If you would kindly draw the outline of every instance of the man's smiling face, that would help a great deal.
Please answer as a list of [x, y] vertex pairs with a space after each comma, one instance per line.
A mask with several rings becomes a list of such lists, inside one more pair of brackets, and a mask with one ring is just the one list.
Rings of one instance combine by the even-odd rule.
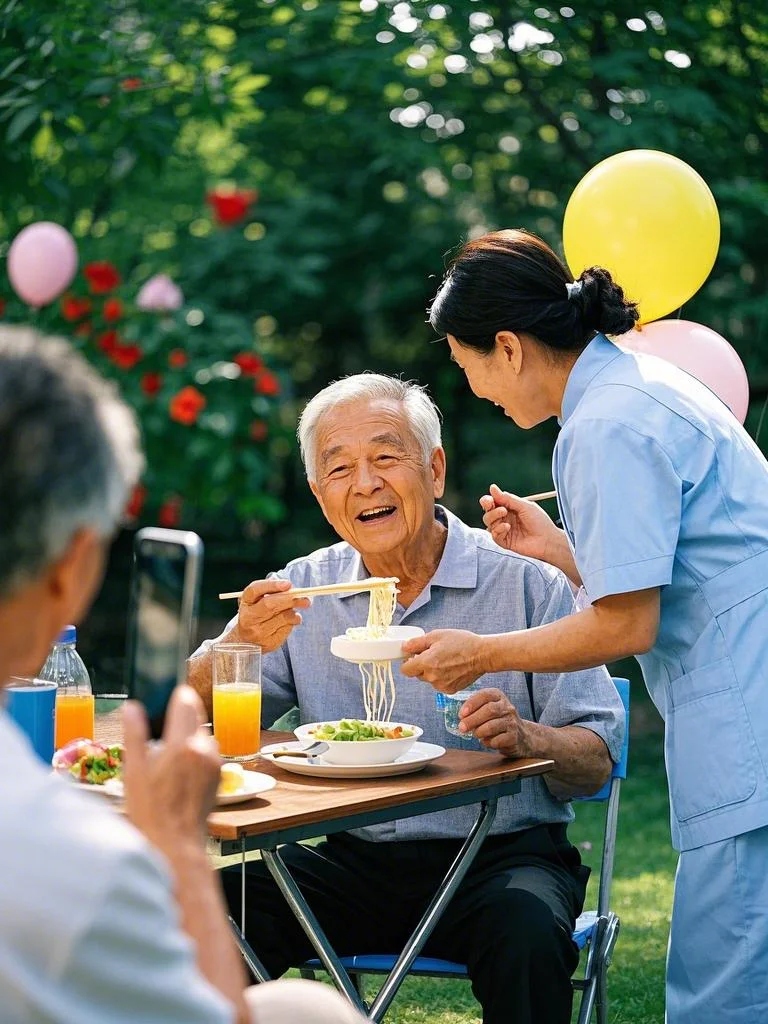
[[334, 408], [320, 420], [315, 441], [317, 477], [310, 485], [327, 519], [339, 535], [359, 551], [365, 560], [366, 555], [396, 555], [400, 549], [404, 556], [410, 547], [428, 539], [434, 521], [434, 501], [443, 494], [445, 465], [442, 449], [436, 449], [427, 465], [401, 404], [391, 400], [376, 399], [350, 402]]

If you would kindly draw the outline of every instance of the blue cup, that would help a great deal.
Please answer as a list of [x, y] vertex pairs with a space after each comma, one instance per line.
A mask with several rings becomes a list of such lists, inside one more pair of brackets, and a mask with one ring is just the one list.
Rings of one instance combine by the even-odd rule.
[[30, 678], [12, 677], [9, 683], [4, 689], [6, 701], [6, 710], [9, 716], [27, 736], [35, 752], [47, 765], [51, 764], [54, 750], [55, 701], [57, 686], [53, 683]]

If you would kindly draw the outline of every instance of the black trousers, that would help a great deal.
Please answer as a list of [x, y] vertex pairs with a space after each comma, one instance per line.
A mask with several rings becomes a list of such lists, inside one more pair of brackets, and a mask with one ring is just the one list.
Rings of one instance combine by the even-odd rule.
[[[572, 938], [573, 926], [582, 906], [589, 870], [581, 865], [578, 851], [567, 841], [564, 825], [535, 827], [515, 834], [489, 837], [425, 946], [422, 954], [467, 963], [474, 995], [482, 1007], [484, 1024], [569, 1024], [573, 993], [570, 978], [579, 960]], [[372, 843], [341, 833], [313, 847], [294, 845], [282, 847], [281, 854], [338, 955], [400, 953], [461, 845], [457, 840], [437, 840]], [[264, 864], [253, 860], [246, 867], [246, 937], [273, 978], [316, 955]], [[233, 918], [240, 922], [241, 870], [237, 865], [222, 872], [227, 901]]]

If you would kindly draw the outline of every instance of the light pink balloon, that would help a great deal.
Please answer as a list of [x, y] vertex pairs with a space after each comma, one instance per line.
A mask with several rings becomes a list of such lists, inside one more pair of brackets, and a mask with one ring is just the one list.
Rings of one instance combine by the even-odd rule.
[[19, 297], [30, 306], [38, 307], [48, 304], [60, 295], [73, 280], [78, 264], [78, 256], [75, 242], [67, 230], [54, 222], [41, 221], [27, 226], [17, 234], [9, 249], [7, 269], [10, 282]]
[[746, 419], [749, 401], [749, 388], [747, 374], [738, 354], [726, 340], [710, 328], [687, 320], [658, 320], [619, 337], [615, 340], [623, 348], [660, 357], [686, 371], [703, 383], [725, 403], [741, 423]]

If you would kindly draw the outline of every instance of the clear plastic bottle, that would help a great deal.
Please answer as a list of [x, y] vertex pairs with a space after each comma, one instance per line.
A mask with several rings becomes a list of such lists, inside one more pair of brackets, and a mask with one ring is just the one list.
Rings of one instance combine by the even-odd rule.
[[94, 739], [94, 699], [89, 675], [85, 665], [76, 649], [76, 627], [71, 625], [65, 627], [54, 644], [44, 665], [38, 674], [38, 678], [53, 682], [57, 685], [55, 723], [55, 745], [57, 749], [78, 738]]

